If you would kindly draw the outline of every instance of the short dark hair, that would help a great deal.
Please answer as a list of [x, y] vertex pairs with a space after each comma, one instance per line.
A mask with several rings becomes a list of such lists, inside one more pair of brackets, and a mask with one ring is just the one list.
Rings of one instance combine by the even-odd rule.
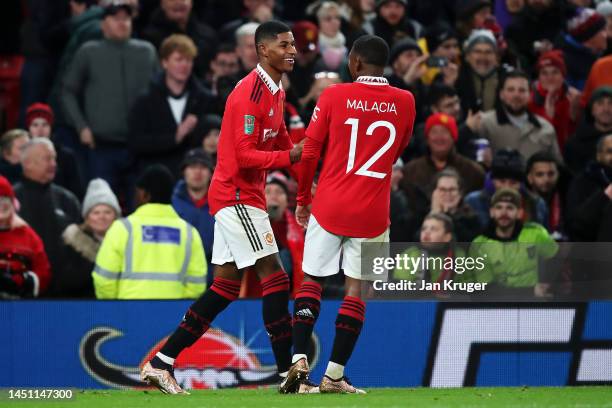
[[453, 87], [443, 84], [433, 84], [430, 88], [428, 96], [429, 107], [435, 105], [440, 102], [443, 98], [448, 97], [453, 97], [459, 94], [457, 92]]
[[505, 73], [501, 76], [501, 80], [499, 82], [498, 91], [500, 91], [504, 88], [505, 84], [509, 79], [522, 78], [526, 80], [528, 84], [531, 84], [531, 80], [527, 73], [521, 70], [517, 69], [513, 69]]
[[374, 35], [363, 35], [354, 42], [351, 52], [361, 57], [365, 63], [380, 67], [386, 67], [389, 57], [389, 47], [383, 39]]
[[439, 221], [443, 224], [445, 232], [448, 233], [453, 234], [454, 232], [454, 226], [452, 218], [446, 214], [442, 213], [430, 213], [424, 218], [423, 223], [424, 224], [426, 220], [433, 219]]
[[258, 26], [255, 32], [255, 44], [257, 45], [266, 40], [274, 40], [279, 34], [287, 32], [291, 32], [290, 27], [286, 24], [282, 22], [274, 20], [272, 20]]
[[221, 43], [217, 48], [215, 53], [215, 57], [220, 54], [225, 53], [235, 53], [236, 47], [234, 44], [228, 43]]
[[543, 163], [541, 162], [550, 163], [554, 163], [557, 168], [559, 168], [559, 164], [557, 160], [551, 153], [544, 151], [534, 153], [534, 154], [528, 158], [527, 164], [526, 173], [529, 174], [536, 162], [537, 163]]
[[174, 186], [174, 177], [170, 171], [166, 166], [159, 164], [155, 164], [146, 168], [138, 178], [136, 184], [137, 187], [147, 192], [150, 196], [150, 203], [171, 204], [171, 200]]

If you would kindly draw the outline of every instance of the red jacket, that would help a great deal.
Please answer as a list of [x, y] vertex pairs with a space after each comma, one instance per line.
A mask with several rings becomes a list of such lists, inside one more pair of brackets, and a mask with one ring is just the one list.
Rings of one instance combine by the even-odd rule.
[[10, 229], [0, 231], [0, 269], [4, 271], [9, 271], [13, 276], [13, 278], [18, 284], [23, 283], [23, 274], [29, 271], [35, 274], [38, 279], [38, 288], [39, 294], [44, 292], [49, 285], [51, 277], [50, 265], [41, 240], [34, 230], [30, 227], [26, 225]]
[[576, 122], [571, 119], [570, 104], [567, 94], [567, 90], [564, 86], [560, 91], [560, 95], [555, 105], [555, 116], [552, 118], [547, 115], [545, 107], [546, 98], [548, 91], [544, 90], [538, 81], [532, 90], [531, 99], [529, 105], [529, 111], [544, 118], [552, 124], [556, 132], [559, 148], [563, 152], [566, 141], [574, 132], [576, 128]]

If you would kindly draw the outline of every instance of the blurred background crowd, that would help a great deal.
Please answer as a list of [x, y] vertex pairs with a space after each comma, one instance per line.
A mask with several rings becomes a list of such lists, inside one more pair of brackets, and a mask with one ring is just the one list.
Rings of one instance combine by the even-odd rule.
[[[211, 258], [214, 220], [208, 213], [207, 190], [216, 163], [216, 150], [225, 101], [235, 84], [258, 64], [253, 34], [259, 24], [274, 18], [286, 22], [292, 27], [298, 53], [294, 71], [284, 77], [286, 126], [294, 143], [301, 141], [320, 93], [330, 85], [349, 81], [346, 57], [356, 37], [374, 33], [387, 41], [391, 50], [386, 75], [391, 85], [413, 92], [417, 103], [417, 117], [413, 139], [396, 164], [391, 179], [391, 241], [415, 243], [407, 252], [435, 256], [459, 256], [458, 242], [502, 245], [482, 276], [458, 276], [454, 270], [423, 270], [396, 278], [437, 282], [452, 278], [485, 281], [496, 287], [544, 298], [578, 293], [582, 282], [590, 282], [587, 297], [612, 296], [610, 264], [558, 265], [555, 273], [542, 273], [542, 262], [551, 261], [561, 252], [558, 242], [612, 242], [612, 2], [585, 0], [5, 0], [0, 2], [0, 292], [6, 298], [36, 297], [161, 298], [197, 297], [212, 280]], [[294, 221], [296, 182], [286, 171], [270, 172], [265, 196], [282, 260], [295, 288], [299, 287], [305, 233]], [[246, 273], [240, 296], [258, 296], [260, 289], [254, 275]]]

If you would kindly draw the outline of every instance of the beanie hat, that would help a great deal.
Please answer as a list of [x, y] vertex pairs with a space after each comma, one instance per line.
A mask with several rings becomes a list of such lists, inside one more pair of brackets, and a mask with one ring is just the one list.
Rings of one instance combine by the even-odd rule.
[[8, 197], [12, 200], [14, 200], [15, 196], [14, 191], [10, 182], [4, 176], [0, 175], [0, 197]]
[[594, 36], [600, 31], [605, 28], [606, 24], [605, 18], [594, 10], [589, 8], [576, 8], [574, 13], [567, 23], [567, 31], [577, 42], [586, 42]]
[[317, 25], [312, 22], [304, 20], [305, 21], [299, 21], [293, 24], [292, 30], [295, 40], [297, 52], [310, 52], [318, 51], [319, 47], [318, 43], [319, 39], [319, 29]]
[[464, 50], [466, 53], [470, 52], [473, 47], [477, 44], [482, 43], [487, 43], [493, 46], [496, 51], [498, 47], [497, 41], [492, 31], [485, 29], [474, 29], [470, 34], [468, 38], [464, 44]]
[[394, 44], [390, 51], [389, 64], [392, 65], [395, 61], [404, 51], [411, 50], [416, 50], [421, 56], [423, 53], [423, 51], [415, 40], [409, 37], [405, 37]]
[[377, 10], [385, 4], [391, 1], [394, 1], [401, 4], [405, 6], [407, 6], [407, 0], [376, 0], [375, 7], [376, 11]]
[[501, 149], [496, 152], [492, 160], [491, 173], [491, 177], [494, 179], [511, 179], [523, 182], [525, 173], [525, 166], [523, 158], [517, 150], [511, 149]]
[[279, 171], [275, 171], [268, 175], [266, 182], [266, 184], [276, 184], [278, 185], [284, 190], [285, 194], [289, 197], [289, 193], [288, 180], [286, 176], [281, 172]]
[[538, 59], [536, 68], [538, 72], [545, 67], [549, 66], [553, 66], [558, 68], [561, 72], [564, 77], [566, 76], [566, 66], [562, 52], [559, 50], [552, 50], [542, 54]]
[[608, 0], [604, 1], [602, 1], [597, 5], [596, 9], [597, 13], [601, 14], [602, 16], [607, 17], [612, 16], [612, 2]]
[[465, 21], [471, 18], [480, 10], [486, 7], [491, 7], [491, 1], [487, 0], [457, 0], [456, 3], [457, 16], [457, 20], [461, 21]]
[[430, 131], [433, 126], [438, 125], [445, 127], [450, 133], [454, 141], [457, 142], [458, 138], [458, 130], [455, 118], [451, 116], [444, 113], [436, 113], [429, 116], [426, 121], [425, 126], [425, 133], [426, 137], [428, 136]]
[[188, 166], [195, 164], [200, 164], [212, 170], [214, 169], [213, 161], [209, 154], [205, 152], [202, 148], [193, 148], [186, 153], [181, 164], [181, 170], [183, 170]]
[[86, 218], [88, 214], [96, 205], [103, 204], [107, 205], [115, 211], [117, 216], [121, 216], [121, 211], [118, 200], [116, 196], [111, 189], [108, 183], [103, 179], [97, 178], [90, 181], [87, 190], [82, 207], [82, 214], [83, 218]]
[[425, 30], [424, 35], [427, 45], [428, 51], [432, 53], [443, 43], [448, 40], [453, 38], [458, 39], [457, 33], [455, 32], [453, 28], [445, 23], [441, 22], [433, 25]]
[[506, 202], [510, 203], [514, 205], [518, 208], [521, 208], [521, 202], [522, 200], [519, 192], [513, 189], [507, 188], [503, 188], [496, 191], [493, 195], [491, 199], [491, 207], [500, 202]]
[[174, 185], [174, 177], [170, 171], [166, 166], [159, 164], [155, 164], [146, 168], [136, 181], [136, 186], [150, 194], [150, 203], [166, 204], [170, 204]]
[[42, 103], [34, 103], [27, 108], [26, 113], [26, 128], [29, 128], [31, 124], [35, 119], [43, 117], [52, 127], [54, 120], [54, 114], [50, 106], [46, 104]]

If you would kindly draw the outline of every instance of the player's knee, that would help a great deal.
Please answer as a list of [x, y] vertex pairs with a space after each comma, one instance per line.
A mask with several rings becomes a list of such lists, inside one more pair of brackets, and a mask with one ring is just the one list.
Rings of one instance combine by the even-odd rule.
[[307, 274], [308, 273], [304, 273], [304, 277], [303, 282], [315, 282], [321, 285], [323, 285], [325, 281], [325, 277], [319, 277]]
[[255, 270], [259, 278], [260, 279], [264, 279], [269, 276], [283, 269], [283, 268], [276, 254], [272, 254], [264, 257], [257, 260], [255, 264]]
[[222, 265], [215, 265], [214, 272], [214, 277], [218, 277], [231, 280], [241, 280], [242, 276], [241, 277], [241, 272], [237, 269], [236, 264], [232, 262], [229, 262]]

